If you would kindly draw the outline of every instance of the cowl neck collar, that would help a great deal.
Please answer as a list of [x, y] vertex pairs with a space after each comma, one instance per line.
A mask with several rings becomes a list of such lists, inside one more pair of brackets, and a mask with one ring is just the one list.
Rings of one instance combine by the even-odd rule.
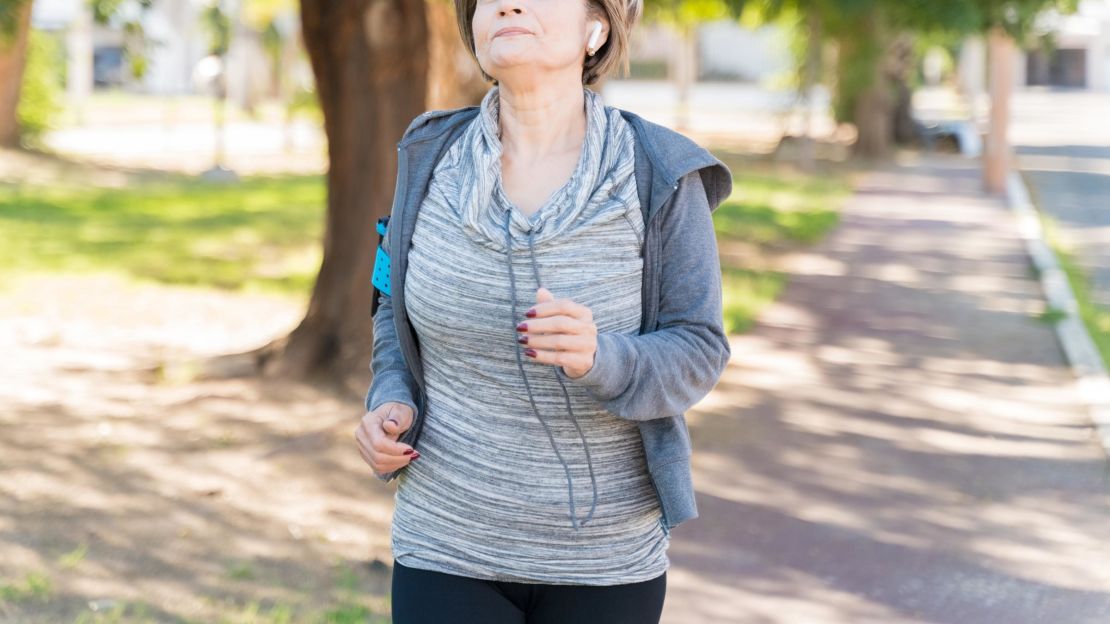
[[494, 84], [483, 97], [477, 115], [460, 139], [458, 200], [456, 205], [463, 227], [471, 238], [483, 245], [501, 251], [505, 250], [504, 220], [507, 212], [513, 249], [520, 250], [527, 247], [526, 235], [531, 234], [533, 245], [541, 246], [605, 207], [616, 186], [622, 186], [633, 174], [633, 134], [618, 110], [606, 106], [600, 94], [583, 87], [586, 131], [578, 161], [569, 179], [549, 196], [542, 206], [529, 217], [513, 205], [503, 187], [501, 160], [503, 148], [500, 138], [500, 87]]

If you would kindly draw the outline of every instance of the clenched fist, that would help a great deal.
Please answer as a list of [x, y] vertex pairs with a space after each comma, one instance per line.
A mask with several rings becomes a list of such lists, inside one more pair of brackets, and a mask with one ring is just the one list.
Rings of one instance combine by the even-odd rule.
[[363, 459], [379, 476], [407, 465], [420, 456], [411, 446], [397, 441], [400, 435], [411, 427], [414, 417], [412, 408], [404, 403], [394, 402], [387, 402], [364, 415], [355, 431], [355, 437], [359, 451]]

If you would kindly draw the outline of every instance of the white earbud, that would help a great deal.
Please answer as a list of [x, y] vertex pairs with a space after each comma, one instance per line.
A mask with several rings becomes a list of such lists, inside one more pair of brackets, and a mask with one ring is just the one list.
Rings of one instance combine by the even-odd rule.
[[602, 23], [599, 21], [594, 21], [595, 26], [587, 45], [588, 52], [591, 56], [596, 52], [598, 39], [601, 33], [602, 27]]

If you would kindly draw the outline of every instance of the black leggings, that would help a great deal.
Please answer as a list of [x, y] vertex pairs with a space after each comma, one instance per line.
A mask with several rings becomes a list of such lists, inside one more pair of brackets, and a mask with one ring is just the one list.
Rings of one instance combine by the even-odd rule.
[[653, 579], [636, 583], [606, 586], [539, 584], [486, 580], [408, 567], [394, 561], [392, 581], [392, 617], [395, 624], [657, 624], [661, 616], [666, 590], [666, 572]]

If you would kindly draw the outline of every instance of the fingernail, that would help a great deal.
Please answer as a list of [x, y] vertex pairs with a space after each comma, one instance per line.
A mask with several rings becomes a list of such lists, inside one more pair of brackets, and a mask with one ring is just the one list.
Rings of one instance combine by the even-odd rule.
[[523, 344], [527, 344], [528, 342], [528, 337], [526, 334], [518, 337], [518, 343]]
[[536, 311], [534, 308], [530, 308], [525, 312], [525, 316], [531, 318], [536, 316]]
[[524, 322], [522, 322], [516, 326], [516, 330], [519, 331], [527, 331], [527, 324]]
[[410, 457], [411, 460], [415, 460], [419, 458], [420, 456], [419, 452], [414, 452]]
[[403, 451], [403, 455], [410, 455], [414, 453], [415, 452], [414, 449], [405, 449], [407, 450]]
[[537, 353], [535, 349], [529, 348], [524, 350], [524, 353], [530, 357], [536, 357]]

